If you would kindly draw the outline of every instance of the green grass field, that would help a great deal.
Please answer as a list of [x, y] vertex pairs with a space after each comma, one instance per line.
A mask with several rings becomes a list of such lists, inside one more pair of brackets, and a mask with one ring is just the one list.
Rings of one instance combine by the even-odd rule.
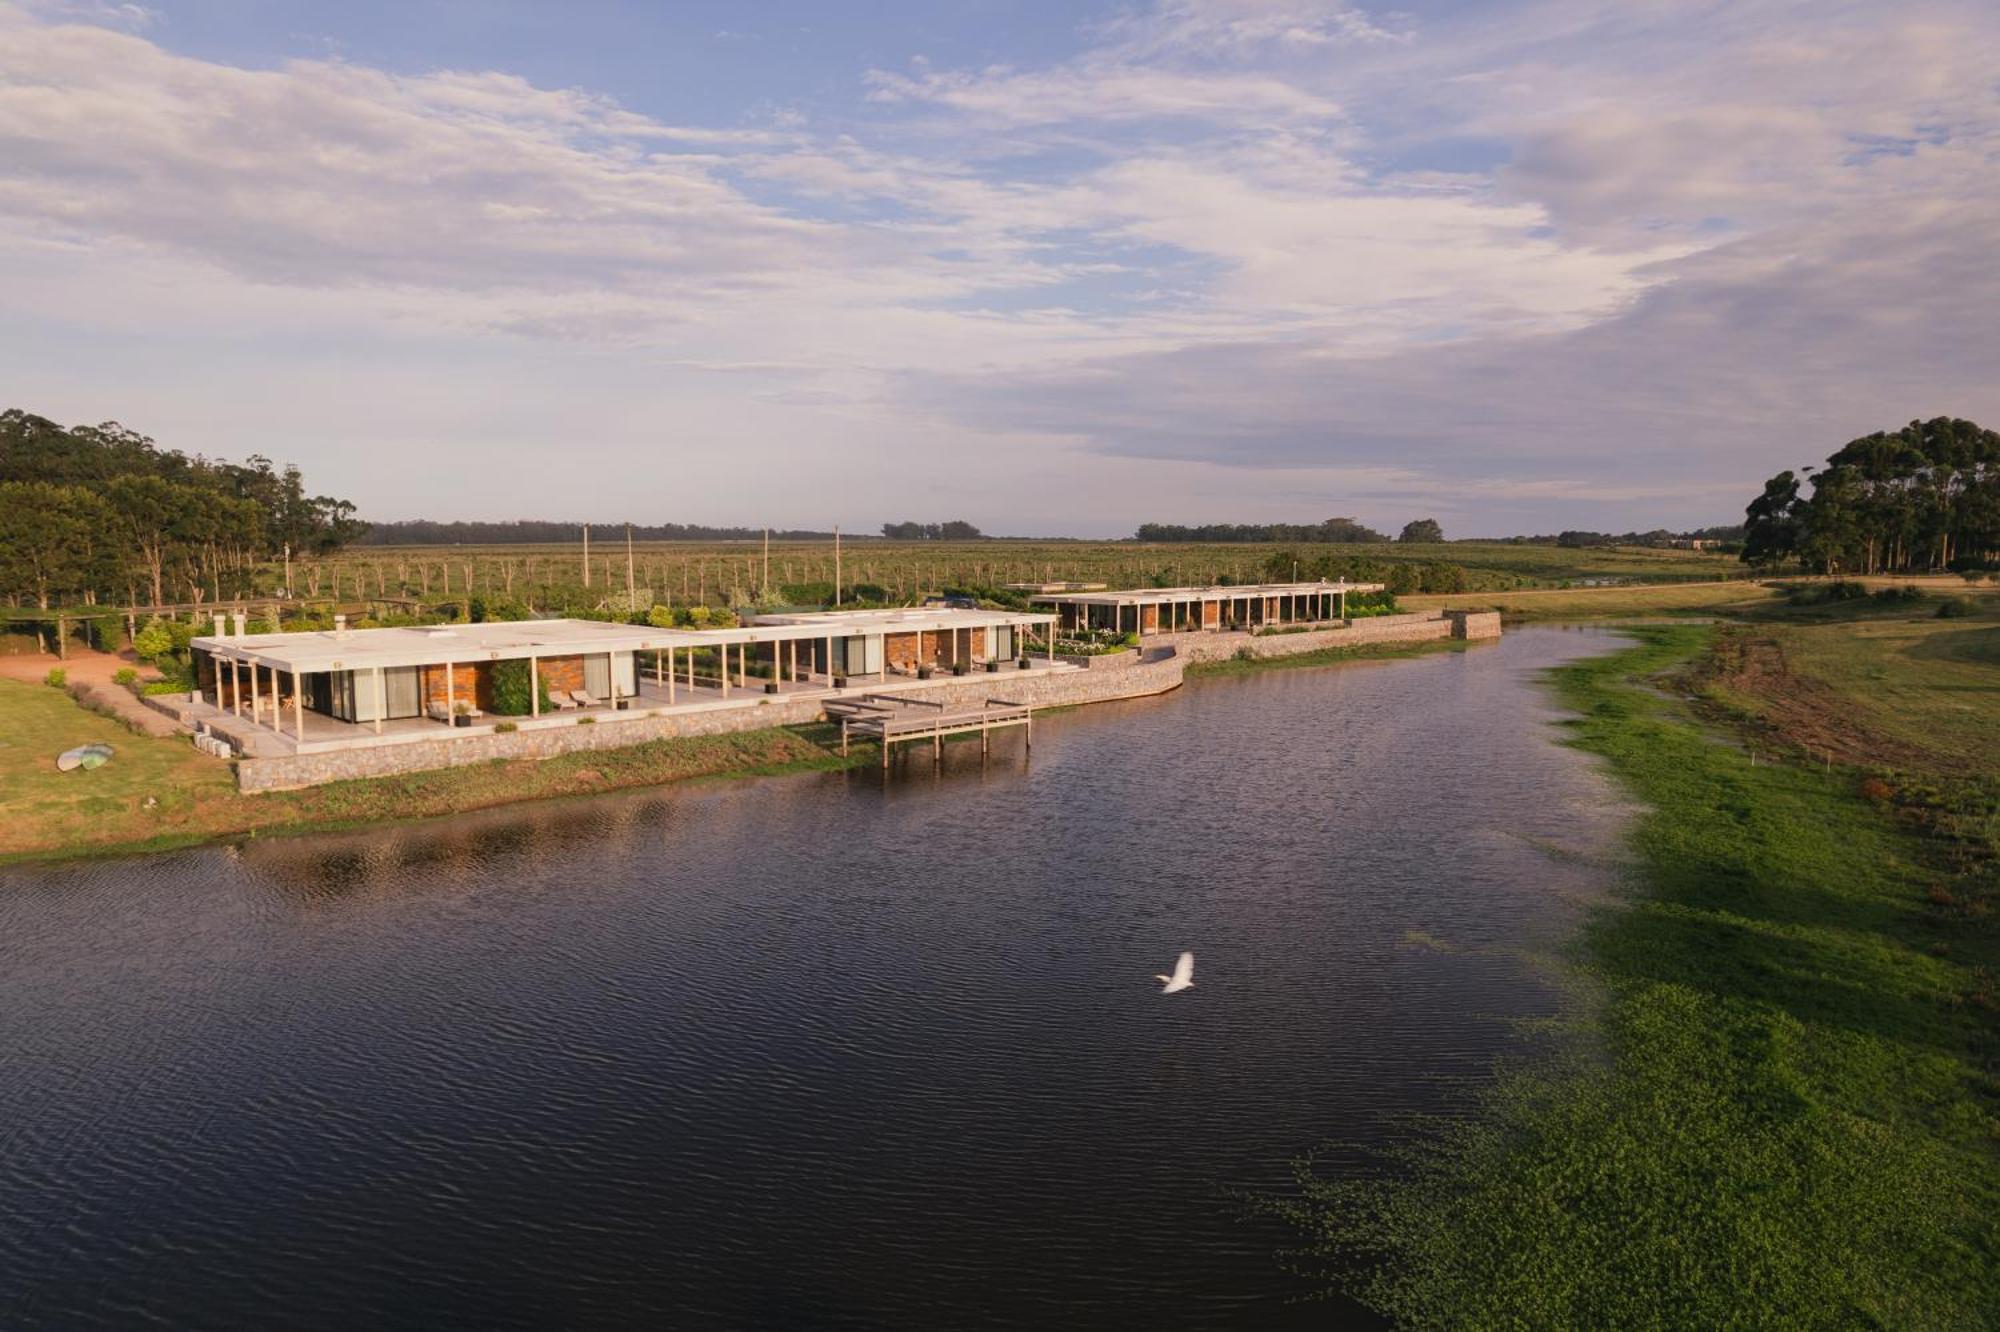
[[[1641, 802], [1628, 897], [1597, 912], [1580, 945], [1575, 974], [1596, 997], [1569, 1057], [1509, 1074], [1462, 1119], [1424, 1133], [1377, 1178], [1328, 1182], [1307, 1172], [1301, 1197], [1277, 1204], [1305, 1229], [1312, 1254], [1377, 1308], [1412, 1326], [1503, 1328], [1966, 1328], [2000, 1326], [2000, 1169], [1996, 1169], [1994, 935], [1991, 916], [1963, 908], [1975, 886], [1990, 895], [1992, 864], [1912, 819], [1886, 782], [1870, 788], [1852, 771], [1772, 763], [1725, 743], [1652, 682], [1701, 659], [1719, 630], [1695, 625], [1637, 630], [1638, 646], [1556, 672], [1557, 689], [1576, 712], [1572, 742], [1600, 757]], [[1898, 640], [1872, 637], [1825, 659], [1884, 659]]]
[[1795, 611], [1775, 607], [1732, 632], [1727, 643], [1729, 668], [1716, 678], [1718, 694], [1777, 729], [1842, 761], [1912, 769], [1933, 774], [2000, 779], [2000, 594], [1982, 593], [1970, 599], [1980, 610], [1964, 618], [1938, 618], [1934, 597], [1912, 603], [1862, 603]]
[[[868, 762], [873, 748], [860, 746], [845, 760], [833, 750], [831, 727], [776, 728], [730, 735], [674, 739], [541, 761], [502, 762], [394, 777], [340, 782], [303, 791], [246, 796], [238, 792], [228, 766], [193, 749], [183, 737], [134, 736], [117, 723], [85, 711], [60, 690], [0, 678], [0, 714], [8, 718], [0, 753], [0, 861], [151, 849], [244, 836], [335, 828], [436, 816], [527, 800], [580, 795], [700, 778], [834, 769]], [[117, 749], [113, 762], [92, 771], [58, 772], [53, 760], [63, 749], [103, 740]]]

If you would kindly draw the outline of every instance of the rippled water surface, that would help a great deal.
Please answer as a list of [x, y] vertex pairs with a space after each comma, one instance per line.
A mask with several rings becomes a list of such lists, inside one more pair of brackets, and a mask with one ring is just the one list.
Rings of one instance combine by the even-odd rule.
[[[1606, 874], [1591, 857], [1617, 828], [1615, 797], [1585, 758], [1561, 746], [1536, 670], [1615, 643], [1601, 635], [1534, 628], [1460, 654], [1200, 682], [1167, 697], [1049, 717], [1026, 764], [1016, 736], [899, 770], [761, 780], [508, 811], [423, 826], [0, 875], [0, 1323], [10, 1328], [145, 1324], [288, 1328], [595, 1325], [843, 1327], [1352, 1325], [1355, 1310], [1317, 1302], [1277, 1261], [1285, 1231], [1241, 1213], [1230, 1191], [1283, 1186], [1289, 1159], [1325, 1139], [1378, 1139], [1396, 1111], [1430, 1109], [1512, 1043], [1507, 1020], [1556, 1007], [1523, 953], [1556, 945]], [[1185, 947], [1200, 957], [1194, 991], [1163, 998], [1150, 978]]]

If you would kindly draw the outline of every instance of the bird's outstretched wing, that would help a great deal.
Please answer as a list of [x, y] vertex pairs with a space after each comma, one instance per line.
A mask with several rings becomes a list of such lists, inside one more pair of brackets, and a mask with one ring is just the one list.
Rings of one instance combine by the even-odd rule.
[[1172, 975], [1167, 981], [1162, 993], [1173, 993], [1191, 987], [1195, 955], [1190, 952], [1183, 952], [1179, 957]]

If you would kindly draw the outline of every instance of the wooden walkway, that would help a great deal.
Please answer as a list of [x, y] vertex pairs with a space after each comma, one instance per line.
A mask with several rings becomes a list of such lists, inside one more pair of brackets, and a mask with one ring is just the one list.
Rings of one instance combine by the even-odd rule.
[[883, 769], [887, 769], [894, 744], [930, 740], [935, 761], [941, 761], [945, 736], [979, 732], [983, 757], [990, 753], [991, 731], [1017, 726], [1023, 728], [1025, 749], [1032, 751], [1032, 706], [990, 698], [977, 707], [953, 706], [920, 698], [868, 693], [857, 698], [829, 700], [824, 707], [830, 719], [838, 719], [841, 729], [841, 754], [847, 755], [851, 736], [876, 739], [880, 743]]

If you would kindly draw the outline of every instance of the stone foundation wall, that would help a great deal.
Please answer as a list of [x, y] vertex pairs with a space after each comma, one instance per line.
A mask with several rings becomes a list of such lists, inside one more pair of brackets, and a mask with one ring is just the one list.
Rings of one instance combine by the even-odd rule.
[[[1088, 659], [1089, 670], [976, 671], [966, 676], [853, 687], [845, 693], [905, 693], [953, 706], [974, 706], [989, 699], [1041, 709], [1151, 696], [1179, 687], [1189, 663], [1229, 659], [1244, 651], [1257, 658], [1282, 657], [1334, 647], [1373, 643], [1498, 636], [1499, 616], [1482, 612], [1447, 612], [1371, 617], [1340, 628], [1264, 636], [1197, 631], [1151, 638], [1144, 652]], [[509, 733], [484, 733], [269, 758], [243, 758], [236, 763], [240, 789], [251, 792], [293, 789], [346, 779], [382, 776], [500, 760], [535, 759], [628, 746], [661, 739], [729, 733], [822, 721], [824, 694], [766, 697], [742, 706], [654, 712], [641, 708], [626, 713], [600, 714], [592, 725], [546, 718]], [[167, 700], [147, 700], [161, 711], [171, 710]]]
[[1502, 630], [1501, 614], [1496, 611], [1445, 611], [1446, 617], [1452, 621], [1452, 638], [1471, 640], [1497, 638], [1501, 636]]
[[1432, 611], [1355, 619], [1344, 627], [1263, 635], [1236, 633], [1189, 633], [1157, 637], [1152, 642], [1169, 645], [1192, 662], [1226, 660], [1244, 653], [1259, 659], [1303, 654], [1326, 649], [1377, 643], [1425, 641], [1455, 636], [1453, 620]]
[[[521, 719], [522, 730], [506, 733], [483, 733], [268, 758], [238, 760], [238, 787], [247, 792], [288, 790], [355, 778], [383, 776], [507, 759], [538, 759], [626, 746], [675, 737], [711, 735], [823, 721], [823, 694], [762, 698], [747, 706], [668, 712], [658, 716], [641, 708], [623, 714], [601, 714], [593, 724], [580, 725], [569, 719], [536, 725]], [[909, 682], [855, 687], [846, 693], [908, 692], [949, 705], [975, 705], [990, 699], [1042, 708], [1092, 703], [1166, 692], [1180, 685], [1184, 663], [1169, 653], [1125, 670], [1100, 673], [1046, 670], [983, 672], [913, 685]]]
[[1126, 649], [1118, 652], [1082, 655], [1058, 654], [1058, 660], [1084, 670], [1098, 671], [1109, 670], [1122, 670], [1136, 663], [1139, 657], [1138, 649]]

